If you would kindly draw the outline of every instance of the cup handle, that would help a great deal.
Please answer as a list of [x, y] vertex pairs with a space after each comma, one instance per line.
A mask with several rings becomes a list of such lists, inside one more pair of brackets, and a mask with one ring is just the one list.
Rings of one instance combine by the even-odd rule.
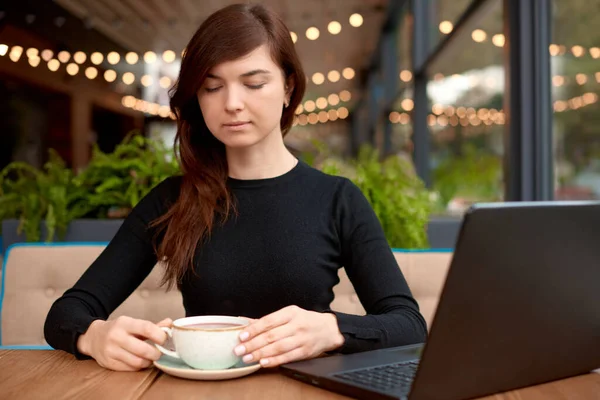
[[[182, 360], [181, 359], [181, 358], [177, 353], [176, 351], [169, 350], [158, 344], [154, 343], [154, 346], [162, 353], [171, 357]], [[159, 327], [169, 336], [172, 340], [172, 329], [168, 327]]]

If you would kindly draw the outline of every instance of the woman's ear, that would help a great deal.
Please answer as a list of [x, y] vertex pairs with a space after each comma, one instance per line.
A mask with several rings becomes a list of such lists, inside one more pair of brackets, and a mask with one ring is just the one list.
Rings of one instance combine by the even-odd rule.
[[285, 101], [286, 105], [289, 105], [295, 86], [295, 80], [294, 76], [291, 76], [287, 78], [285, 86]]

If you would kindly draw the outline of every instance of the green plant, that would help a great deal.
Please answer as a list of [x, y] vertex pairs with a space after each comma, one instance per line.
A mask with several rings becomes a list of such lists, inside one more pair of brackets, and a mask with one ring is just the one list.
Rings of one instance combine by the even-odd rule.
[[501, 175], [501, 157], [483, 152], [472, 146], [464, 145], [460, 156], [451, 156], [442, 161], [433, 171], [434, 183], [433, 189], [438, 192], [441, 206], [445, 207], [454, 197], [461, 197], [476, 201], [496, 201], [501, 200]]
[[366, 144], [361, 148], [357, 159], [346, 162], [342, 162], [332, 157], [325, 158], [317, 167], [326, 173], [345, 176], [353, 181], [360, 189], [370, 203], [380, 222], [390, 246], [396, 248], [425, 248], [429, 246], [426, 230], [432, 208], [431, 196], [424, 184], [415, 173], [411, 162], [398, 156], [391, 156], [381, 160], [378, 151]]
[[96, 217], [104, 217], [110, 215], [111, 210], [122, 211], [116, 215], [121, 216], [136, 205], [151, 189], [163, 180], [180, 172], [176, 161], [172, 156], [172, 150], [167, 149], [161, 142], [152, 140], [136, 134], [131, 134], [110, 153], [105, 153], [94, 147], [89, 165], [76, 178], [77, 184], [86, 188], [89, 194], [88, 201], [97, 210]]
[[19, 219], [18, 233], [24, 232], [29, 241], [39, 241], [41, 237], [40, 224], [45, 219], [49, 239], [53, 238], [57, 232], [59, 236], [64, 236], [69, 222], [73, 219], [78, 218], [91, 211], [91, 206], [85, 201], [87, 194], [85, 190], [74, 182], [72, 171], [66, 167], [64, 162], [56, 152], [50, 149], [48, 161], [40, 171], [27, 164], [19, 162], [11, 163], [0, 172], [0, 220], [11, 218]]
[[424, 184], [414, 172], [411, 162], [397, 156], [391, 156], [381, 161], [378, 152], [370, 147], [362, 147], [356, 162], [356, 177], [354, 181], [370, 202], [382, 225], [388, 241], [391, 247], [400, 248], [425, 248], [429, 246], [426, 230], [429, 219], [432, 204], [429, 193]]
[[172, 152], [159, 142], [148, 139], [134, 133], [126, 137], [124, 141], [118, 145], [113, 153], [107, 154], [94, 147], [89, 165], [76, 176], [55, 151], [49, 150], [49, 160], [40, 171], [26, 163], [14, 162], [4, 168], [0, 174], [0, 220], [11, 218], [20, 219], [18, 233], [24, 233], [27, 241], [39, 241], [41, 237], [41, 222], [46, 221], [47, 234], [46, 241], [53, 241], [55, 237], [64, 238], [68, 225], [72, 220], [86, 216], [92, 218], [104, 218], [112, 215], [122, 217], [144, 196], [161, 181], [180, 172], [177, 162], [170, 156]]

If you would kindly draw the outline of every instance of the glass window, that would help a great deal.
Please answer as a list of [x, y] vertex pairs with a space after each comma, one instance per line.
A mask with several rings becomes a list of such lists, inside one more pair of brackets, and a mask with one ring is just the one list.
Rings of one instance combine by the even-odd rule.
[[552, 75], [552, 91], [554, 114], [553, 123], [555, 162], [555, 200], [571, 200], [600, 199], [600, 104], [598, 100], [600, 93], [600, 31], [593, 28], [600, 17], [600, 0], [577, 0], [565, 1], [553, 0], [552, 42], [550, 48]]
[[399, 90], [398, 94], [396, 98], [388, 111], [387, 117], [391, 124], [391, 144], [392, 152], [407, 159], [411, 159], [413, 151], [411, 114], [413, 109], [413, 80], [411, 51], [413, 31], [413, 21], [408, 2], [406, 2], [397, 32], [397, 44], [398, 48], [397, 53], [398, 57], [397, 62], [399, 78], [398, 82]]
[[503, 109], [504, 79], [503, 53], [504, 37], [502, 33], [502, 0], [492, 0], [488, 11], [469, 32], [465, 32], [451, 42], [427, 72], [430, 78], [427, 88], [429, 103], [428, 123], [430, 131], [430, 162], [432, 174], [432, 186], [438, 197], [438, 213], [447, 214], [462, 213], [474, 202], [502, 201], [504, 194], [504, 186], [502, 169], [504, 148], [503, 144], [505, 117]]
[[445, 36], [451, 32], [459, 19], [473, 1], [474, 0], [434, 0], [432, 3], [432, 19], [433, 23], [432, 36], [433, 34], [432, 45], [434, 48]]

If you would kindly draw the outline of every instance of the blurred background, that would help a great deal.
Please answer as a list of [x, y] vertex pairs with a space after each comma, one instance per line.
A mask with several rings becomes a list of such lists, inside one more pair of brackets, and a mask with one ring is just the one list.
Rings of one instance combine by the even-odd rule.
[[[364, 163], [400, 160], [426, 190], [428, 219], [457, 220], [471, 204], [482, 201], [575, 200], [600, 199], [600, 31], [594, 21], [600, 22], [600, 0], [262, 0], [285, 18], [308, 77], [308, 88], [291, 132], [286, 138], [287, 145], [296, 154], [316, 166], [355, 177], [374, 203], [374, 191], [387, 183], [374, 180], [368, 183]], [[0, 6], [0, 169], [18, 161], [42, 169], [53, 150], [75, 174], [88, 168], [96, 150], [110, 155], [132, 131], [170, 147], [177, 129], [168, 106], [168, 91], [177, 77], [181, 54], [198, 25], [210, 14], [233, 0], [4, 0]], [[387, 192], [381, 195], [394, 202], [388, 207], [412, 208], [402, 202], [412, 187], [397, 199]], [[403, 218], [398, 212], [389, 218]]]

